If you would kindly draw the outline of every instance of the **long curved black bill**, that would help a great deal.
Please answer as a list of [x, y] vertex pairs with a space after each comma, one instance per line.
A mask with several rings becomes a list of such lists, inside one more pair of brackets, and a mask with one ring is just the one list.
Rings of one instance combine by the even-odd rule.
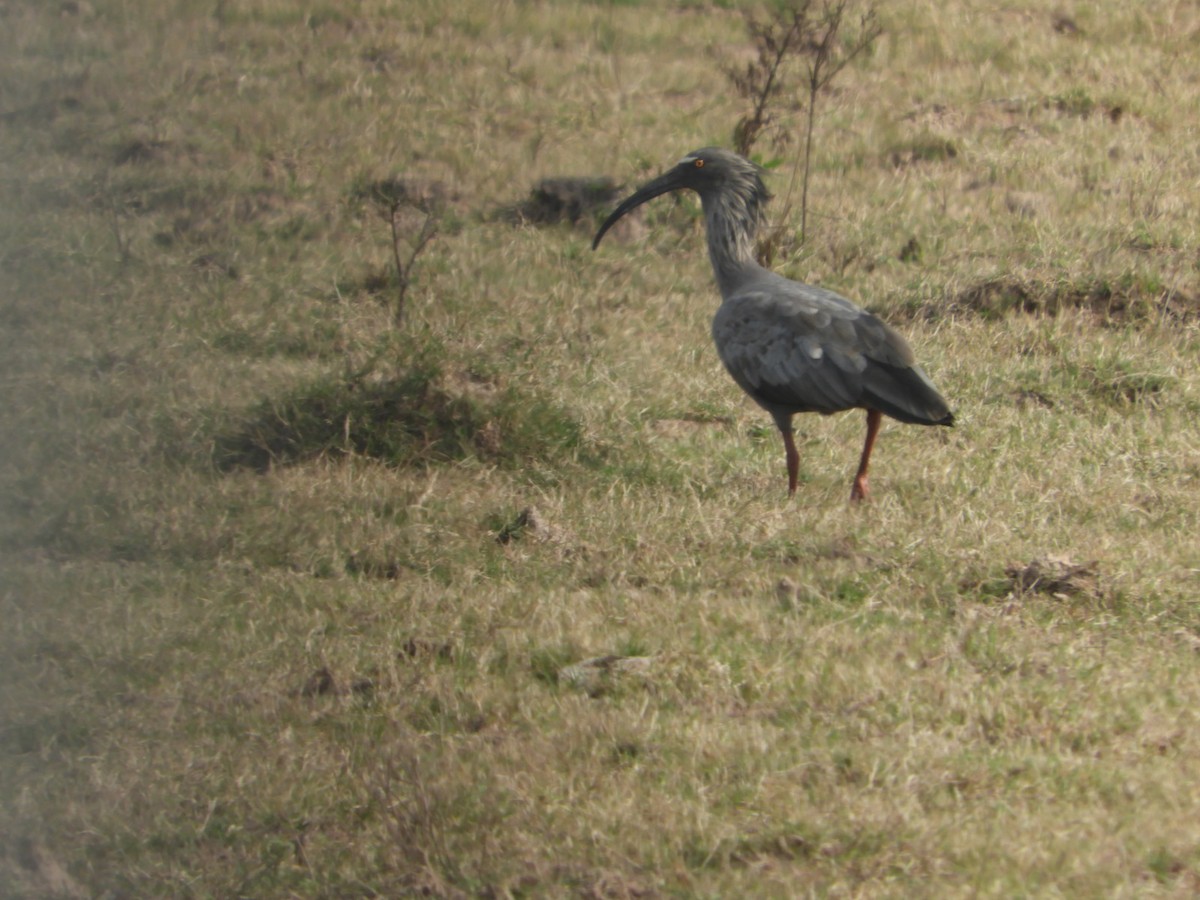
[[592, 249], [596, 249], [605, 233], [622, 217], [635, 208], [656, 197], [682, 187], [679, 173], [675, 170], [671, 170], [644, 185], [619, 205], [601, 225], [593, 240]]

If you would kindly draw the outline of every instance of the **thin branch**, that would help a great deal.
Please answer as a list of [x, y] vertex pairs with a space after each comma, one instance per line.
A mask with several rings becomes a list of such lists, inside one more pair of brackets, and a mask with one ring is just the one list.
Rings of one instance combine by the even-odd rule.
[[[750, 103], [750, 111], [739, 120], [732, 139], [738, 152], [748, 157], [757, 139], [775, 120], [773, 106], [781, 95], [790, 93], [799, 78], [789, 70], [789, 60], [802, 60], [804, 77], [798, 92], [807, 91], [803, 154], [793, 167], [782, 211], [786, 219], [798, 174], [802, 170], [800, 242], [807, 239], [809, 193], [818, 99], [835, 77], [855, 59], [868, 50], [882, 32], [872, 0], [784, 0], [764, 21], [749, 14], [745, 16], [747, 30], [755, 51], [755, 58], [742, 69], [726, 66], [725, 73], [737, 92]], [[868, 4], [860, 18], [857, 31], [846, 40], [841, 39], [846, 14], [860, 3]], [[776, 228], [757, 248], [761, 258], [772, 256], [780, 228]], [[772, 139], [777, 148], [788, 140], [786, 133], [778, 130]]]
[[751, 111], [739, 121], [734, 134], [735, 149], [744, 156], [749, 156], [757, 137], [774, 119], [768, 107], [784, 87], [782, 69], [788, 57], [801, 52], [800, 44], [809, 27], [808, 19], [811, 0], [804, 0], [788, 11], [779, 11], [771, 21], [759, 22], [750, 13], [746, 14], [747, 30], [757, 49], [757, 58], [746, 65], [744, 71], [727, 67], [726, 73], [737, 91], [752, 102]]
[[401, 245], [403, 241], [399, 218], [399, 210], [407, 204], [394, 199], [390, 205], [388, 218], [391, 230], [393, 256], [397, 273], [398, 293], [394, 316], [397, 326], [403, 323], [407, 293], [412, 281], [412, 271], [417, 259], [437, 234], [438, 230], [438, 219], [434, 210], [430, 209], [426, 213], [418, 235], [411, 245], [407, 261], [402, 258]]
[[804, 241], [808, 234], [807, 221], [813, 138], [815, 129], [817, 99], [820, 94], [845, 67], [862, 53], [869, 49], [882, 33], [875, 8], [870, 6], [861, 16], [858, 33], [851, 44], [839, 52], [837, 43], [844, 16], [851, 0], [824, 0], [818, 27], [820, 36], [810, 44], [808, 72], [808, 99], [801, 204], [801, 222], [800, 241]]

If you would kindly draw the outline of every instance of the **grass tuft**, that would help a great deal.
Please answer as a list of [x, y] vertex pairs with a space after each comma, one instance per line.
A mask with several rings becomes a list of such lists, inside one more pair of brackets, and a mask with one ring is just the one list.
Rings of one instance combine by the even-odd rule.
[[[963, 290], [950, 302], [949, 311], [970, 313], [993, 319], [1016, 313], [1054, 315], [1071, 310], [1082, 310], [1093, 314], [1105, 321], [1152, 320], [1165, 316], [1184, 323], [1200, 318], [1200, 302], [1183, 294], [1168, 291], [1158, 282], [1128, 275], [1113, 279], [1101, 277], [1076, 282], [1044, 281], [1004, 276], [986, 279]], [[947, 310], [943, 306], [936, 314], [941, 314]]]
[[292, 465], [310, 460], [356, 455], [398, 466], [425, 466], [472, 457], [487, 463], [512, 466], [534, 459], [566, 459], [583, 444], [582, 426], [550, 400], [509, 387], [470, 391], [449, 389], [441, 366], [425, 361], [393, 377], [350, 379], [333, 374], [281, 397], [262, 400], [214, 439], [213, 460], [219, 470], [243, 468], [264, 471], [278, 465]]

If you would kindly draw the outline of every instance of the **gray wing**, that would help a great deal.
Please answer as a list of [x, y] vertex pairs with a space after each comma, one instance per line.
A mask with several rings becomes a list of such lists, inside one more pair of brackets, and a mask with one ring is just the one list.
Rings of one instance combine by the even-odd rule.
[[950, 416], [948, 407], [918, 366], [907, 342], [884, 322], [834, 292], [778, 278], [726, 298], [713, 320], [713, 336], [721, 359], [732, 377], [750, 396], [774, 415], [802, 412], [829, 413], [856, 407], [874, 408], [902, 421], [929, 424], [946, 422]]

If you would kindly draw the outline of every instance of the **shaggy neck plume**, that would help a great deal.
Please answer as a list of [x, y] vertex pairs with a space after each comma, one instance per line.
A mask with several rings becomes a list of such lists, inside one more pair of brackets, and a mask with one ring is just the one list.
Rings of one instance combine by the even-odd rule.
[[728, 296], [737, 285], [745, 283], [747, 270], [761, 268], [755, 258], [755, 238], [763, 218], [765, 202], [770, 198], [756, 172], [735, 180], [731, 180], [700, 196], [705, 215], [709, 256], [722, 297]]

